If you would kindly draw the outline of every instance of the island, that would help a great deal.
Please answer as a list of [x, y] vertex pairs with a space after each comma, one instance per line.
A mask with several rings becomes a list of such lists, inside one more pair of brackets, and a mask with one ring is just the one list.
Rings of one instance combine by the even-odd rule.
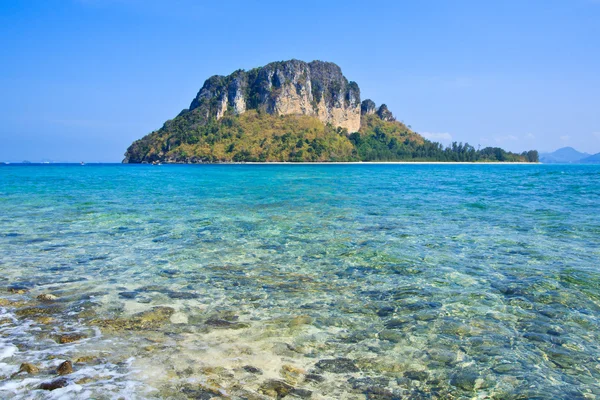
[[362, 100], [357, 82], [348, 81], [338, 65], [330, 62], [290, 60], [272, 63], [248, 71], [238, 70], [227, 76], [213, 76], [207, 79], [188, 109], [184, 109], [173, 119], [168, 121], [159, 129], [132, 143], [125, 153], [124, 163], [219, 163], [242, 162], [343, 162], [406, 161], [469, 162], [538, 162], [538, 152], [533, 150], [517, 154], [495, 147], [476, 149], [472, 145], [454, 142], [449, 146], [427, 140], [395, 117], [385, 104], [378, 106], [370, 99]]

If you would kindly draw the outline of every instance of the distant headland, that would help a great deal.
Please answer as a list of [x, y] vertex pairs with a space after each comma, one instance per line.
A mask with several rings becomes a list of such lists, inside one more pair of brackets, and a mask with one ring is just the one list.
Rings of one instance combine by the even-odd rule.
[[541, 163], [554, 164], [558, 163], [563, 164], [567, 163], [570, 164], [595, 164], [600, 163], [600, 153], [591, 155], [587, 153], [577, 151], [577, 150], [571, 147], [563, 147], [553, 152], [540, 154], [540, 159]]
[[519, 154], [508, 152], [496, 147], [477, 149], [468, 144], [456, 143], [446, 147], [439, 143], [429, 141], [396, 119], [385, 103], [378, 106], [370, 99], [361, 101], [359, 85], [346, 79], [339, 66], [331, 62], [291, 60], [271, 63], [249, 71], [239, 70], [227, 76], [213, 76], [207, 79], [188, 109], [184, 109], [173, 119], [166, 122], [163, 127], [134, 142], [126, 151], [123, 163], [210, 163], [233, 162], [330, 162], [397, 161], [478, 162], [538, 162], [538, 152], [533, 150]]

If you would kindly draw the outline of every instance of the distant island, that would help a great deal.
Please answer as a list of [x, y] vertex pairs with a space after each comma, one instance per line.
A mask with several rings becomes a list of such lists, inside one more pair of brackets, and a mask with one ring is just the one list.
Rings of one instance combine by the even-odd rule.
[[550, 153], [544, 153], [540, 154], [540, 161], [543, 163], [553, 164], [558, 163], [564, 163], [591, 164], [600, 163], [600, 153], [595, 154], [591, 155], [587, 153], [582, 153], [571, 147], [564, 147]]
[[136, 141], [127, 149], [123, 163], [210, 163], [233, 162], [324, 162], [391, 161], [488, 162], [538, 162], [538, 152], [534, 150], [517, 154], [495, 147], [476, 149], [471, 145], [454, 142], [448, 147], [426, 139], [395, 118], [385, 103], [378, 106], [370, 99], [361, 101], [359, 85], [346, 79], [339, 66], [331, 62], [290, 60], [272, 63], [249, 71], [239, 70], [227, 76], [213, 76], [206, 81], [189, 107], [157, 130]]

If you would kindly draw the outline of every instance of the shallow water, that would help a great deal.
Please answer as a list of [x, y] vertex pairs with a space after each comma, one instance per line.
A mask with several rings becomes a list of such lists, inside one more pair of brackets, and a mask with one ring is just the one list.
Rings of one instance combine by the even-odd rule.
[[[455, 398], [600, 398], [600, 167], [564, 165], [234, 165], [210, 166], [46, 165], [42, 166], [0, 166], [0, 397], [29, 398], [295, 398], [332, 399]], [[39, 389], [40, 384], [57, 378], [55, 368], [65, 360], [72, 360], [74, 372], [66, 376], [65, 387], [50, 391]], [[22, 362], [31, 362], [41, 370], [38, 374], [17, 373]], [[57, 300], [42, 302], [36, 298], [41, 294], [54, 294]], [[61, 344], [61, 337], [78, 333], [74, 340]]]

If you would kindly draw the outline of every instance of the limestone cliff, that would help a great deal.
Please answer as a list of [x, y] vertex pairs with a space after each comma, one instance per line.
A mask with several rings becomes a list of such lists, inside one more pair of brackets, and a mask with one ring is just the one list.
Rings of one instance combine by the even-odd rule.
[[372, 100], [368, 99], [365, 99], [361, 104], [361, 115], [372, 115], [376, 113], [377, 109], [376, 110], [376, 105]]
[[275, 115], [305, 115], [317, 117], [321, 122], [344, 128], [349, 132], [359, 131], [360, 125], [360, 91], [357, 84], [346, 79], [337, 65], [329, 62], [315, 61], [308, 63], [296, 60], [282, 62], [276, 62], [248, 71], [239, 70], [228, 76], [213, 76], [206, 81], [191, 104], [188, 113], [197, 110], [207, 121], [210, 117], [221, 118], [229, 111], [234, 114], [242, 114], [251, 108]]

